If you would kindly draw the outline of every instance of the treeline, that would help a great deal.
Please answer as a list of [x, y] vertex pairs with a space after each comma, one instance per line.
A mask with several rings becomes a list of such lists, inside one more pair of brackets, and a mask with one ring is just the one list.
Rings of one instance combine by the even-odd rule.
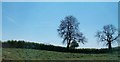
[[2, 47], [5, 48], [19, 48], [32, 49], [44, 50], [51, 51], [64, 52], [77, 53], [87, 53], [85, 54], [90, 53], [88, 54], [92, 53], [96, 53], [94, 54], [99, 53], [107, 53], [110, 51], [107, 49], [68, 49], [64, 47], [56, 46], [43, 44], [31, 42], [27, 42], [19, 40], [18, 41], [16, 40], [9, 40], [6, 42], [2, 42]]

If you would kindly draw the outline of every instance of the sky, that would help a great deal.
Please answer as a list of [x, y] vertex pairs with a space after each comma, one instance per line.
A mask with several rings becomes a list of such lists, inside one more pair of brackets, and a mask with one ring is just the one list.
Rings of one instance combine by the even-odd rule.
[[2, 40], [2, 3], [0, 1], [0, 40]]
[[116, 2], [120, 1], [120, 0], [1, 0], [4, 2]]
[[[2, 40], [24, 40], [34, 42], [49, 44], [60, 46], [66, 46], [66, 44], [62, 44], [62, 38], [59, 37], [57, 30], [59, 25], [60, 25], [60, 21], [64, 19], [64, 17], [71, 15], [77, 18], [78, 22], [80, 22], [79, 29], [85, 36], [86, 37], [88, 42], [85, 44], [84, 45], [80, 43], [80, 48], [101, 48], [106, 47], [99, 43], [98, 44], [96, 37], [95, 39], [95, 35], [98, 30], [102, 30], [103, 25], [112, 24], [116, 27], [118, 27], [118, 6], [117, 2], [100, 2], [102, 3], [96, 2], [58, 2], [37, 2], [39, 3], [33, 2], [28, 2], [30, 3], [24, 2], [5, 2], [3, 3], [2, 4], [2, 35]], [[113, 44], [113, 46], [116, 46], [118, 44]]]

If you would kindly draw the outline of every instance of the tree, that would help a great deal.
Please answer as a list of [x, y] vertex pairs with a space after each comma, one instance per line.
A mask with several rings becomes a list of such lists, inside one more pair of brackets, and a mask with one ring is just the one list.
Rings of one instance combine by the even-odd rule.
[[65, 20], [62, 20], [60, 25], [59, 28], [60, 29], [57, 29], [58, 32], [61, 38], [63, 38], [63, 43], [65, 43], [66, 42], [68, 50], [70, 46], [73, 41], [77, 42], [75, 43], [80, 42], [84, 44], [86, 41], [86, 39], [80, 31], [79, 33], [79, 25], [78, 27], [79, 24], [76, 18], [72, 16], [67, 16], [63, 19]]
[[99, 41], [104, 42], [105, 42], [106, 46], [108, 46], [109, 49], [113, 48], [112, 47], [111, 43], [112, 44], [114, 41], [118, 40], [117, 39], [120, 35], [119, 33], [118, 35], [118, 32], [116, 28], [116, 27], [111, 24], [107, 25], [106, 24], [103, 28], [103, 31], [98, 31], [96, 35], [96, 37], [97, 37]]
[[74, 48], [79, 46], [79, 45], [76, 41], [72, 41], [74, 42], [71, 42], [70, 48], [76, 49]]

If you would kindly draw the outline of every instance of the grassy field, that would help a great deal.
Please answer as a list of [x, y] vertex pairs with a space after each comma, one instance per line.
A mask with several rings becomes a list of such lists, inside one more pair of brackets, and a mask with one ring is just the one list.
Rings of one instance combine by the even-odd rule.
[[118, 60], [118, 53], [116, 52], [111, 53], [97, 54], [90, 54], [76, 53], [68, 53], [60, 52], [48, 51], [42, 50], [28, 49], [23, 49], [9, 48], [3, 48], [2, 51], [2, 59], [5, 60]]
[[2, 48], [0, 46], [0, 62], [1, 62], [2, 58]]

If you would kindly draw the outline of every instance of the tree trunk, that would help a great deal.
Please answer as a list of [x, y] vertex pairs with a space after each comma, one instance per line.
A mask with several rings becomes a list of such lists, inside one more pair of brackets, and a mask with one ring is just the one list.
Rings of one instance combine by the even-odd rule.
[[108, 43], [108, 47], [110, 51], [112, 49], [111, 42], [110, 40]]
[[69, 45], [67, 43], [67, 49], [69, 49]]
[[70, 40], [69, 40], [67, 45], [67, 49], [69, 49], [70, 44]]

